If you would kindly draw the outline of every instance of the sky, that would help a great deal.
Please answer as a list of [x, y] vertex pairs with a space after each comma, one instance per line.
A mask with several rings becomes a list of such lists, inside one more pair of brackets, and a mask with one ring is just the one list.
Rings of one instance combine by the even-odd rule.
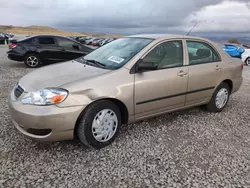
[[104, 0], [31, 0], [27, 1], [23, 0], [0, 0], [0, 25], [10, 25], [23, 26], [38, 25], [49, 26], [70, 31], [107, 33], [118, 34], [158, 33], [187, 33], [195, 23], [198, 23], [192, 32], [207, 32], [211, 33], [222, 32], [237, 32], [250, 33], [250, 0]]

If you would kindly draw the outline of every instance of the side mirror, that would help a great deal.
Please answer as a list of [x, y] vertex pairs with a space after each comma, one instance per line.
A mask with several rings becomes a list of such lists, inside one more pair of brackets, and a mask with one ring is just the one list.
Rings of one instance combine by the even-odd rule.
[[150, 70], [156, 70], [158, 66], [157, 64], [150, 62], [144, 62], [141, 60], [139, 60], [137, 64], [137, 72], [147, 71]]
[[79, 50], [79, 46], [75, 44], [74, 43], [73, 48]]

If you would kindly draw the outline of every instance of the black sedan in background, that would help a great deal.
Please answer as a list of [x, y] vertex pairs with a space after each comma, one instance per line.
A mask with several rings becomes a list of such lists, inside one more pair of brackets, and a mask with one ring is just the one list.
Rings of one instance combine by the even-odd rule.
[[0, 44], [5, 44], [5, 41], [7, 41], [9, 37], [8, 35], [4, 33], [0, 33]]
[[24, 61], [27, 67], [31, 68], [35, 68], [39, 67], [43, 65], [71, 60], [76, 59], [89, 53], [94, 50], [87, 47], [78, 42], [66, 37], [59, 36], [45, 35], [41, 35], [37, 36], [33, 36], [17, 41], [13, 40], [9, 45], [8, 58], [15, 61]]

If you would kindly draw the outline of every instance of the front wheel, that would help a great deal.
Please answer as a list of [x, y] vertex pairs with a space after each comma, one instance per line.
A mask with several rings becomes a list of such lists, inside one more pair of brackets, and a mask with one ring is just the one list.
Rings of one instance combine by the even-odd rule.
[[248, 57], [245, 62], [246, 64], [246, 65], [250, 66], [250, 57]]
[[102, 148], [112, 143], [117, 135], [121, 126], [122, 122], [121, 113], [119, 109], [113, 102], [105, 100], [101, 100], [103, 101], [99, 101], [95, 102], [85, 109], [76, 128], [76, 132], [78, 137], [82, 143], [89, 147], [92, 147], [98, 149]]
[[206, 106], [207, 110], [211, 112], [221, 112], [226, 106], [229, 100], [230, 93], [230, 89], [227, 83], [222, 82], [217, 88], [214, 93], [211, 100]]
[[41, 66], [41, 62], [39, 57], [35, 54], [28, 54], [25, 58], [24, 62], [27, 67], [32, 68], [37, 68]]

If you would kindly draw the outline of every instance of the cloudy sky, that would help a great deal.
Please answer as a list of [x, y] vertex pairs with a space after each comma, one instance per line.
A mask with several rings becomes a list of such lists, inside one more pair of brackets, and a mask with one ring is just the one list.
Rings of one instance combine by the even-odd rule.
[[193, 30], [196, 32], [250, 32], [250, 0], [104, 0], [31, 0], [27, 1], [23, 0], [0, 0], [0, 25], [17, 25], [21, 26], [38, 25], [50, 26], [67, 30], [87, 32], [95, 32], [118, 33], [124, 34], [141, 33], [186, 32], [198, 21], [198, 26]]

